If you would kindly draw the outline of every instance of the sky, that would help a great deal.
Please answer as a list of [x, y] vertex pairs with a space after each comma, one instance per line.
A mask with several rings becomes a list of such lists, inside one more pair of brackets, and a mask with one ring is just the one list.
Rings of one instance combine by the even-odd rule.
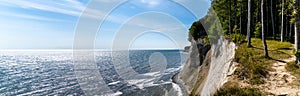
[[[90, 25], [87, 29], [92, 26], [90, 22], [86, 22], [82, 24], [77, 23], [84, 18], [89, 18], [89, 20], [98, 20], [100, 24], [94, 26], [99, 29], [93, 38], [92, 36], [82, 38], [82, 41], [86, 41], [84, 39], [92, 38], [94, 44], [94, 48], [101, 49], [121, 48], [140, 49], [180, 49], [190, 44], [187, 40], [188, 34], [188, 29], [191, 24], [205, 15], [210, 5], [210, 0], [130, 0], [126, 1], [118, 0], [96, 0], [92, 1], [86, 0], [0, 0], [0, 49], [72, 49], [74, 45], [74, 40], [78, 27], [82, 25]], [[89, 30], [82, 30], [82, 32], [88, 34]]]

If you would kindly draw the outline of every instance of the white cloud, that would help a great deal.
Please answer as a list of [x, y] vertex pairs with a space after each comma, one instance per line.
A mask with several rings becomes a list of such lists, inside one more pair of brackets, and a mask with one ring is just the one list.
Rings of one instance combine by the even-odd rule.
[[[90, 18], [97, 18], [100, 16], [104, 16], [104, 12], [102, 12], [98, 9], [85, 8], [86, 5], [76, 0], [57, 1], [47, 0], [42, 0], [44, 1], [38, 0], [7, 0], [3, 1], [0, 1], [0, 5], [12, 7], [17, 7], [27, 9], [35, 9], [43, 11], [57, 13], [62, 14], [79, 17], [85, 9], [87, 14], [83, 15], [86, 16]], [[28, 14], [27, 16], [20, 16], [22, 17], [29, 17], [32, 19], [36, 19], [41, 20], [41, 18], [31, 18], [34, 17], [38, 17], [33, 15], [30, 17]], [[21, 13], [16, 13], [11, 16], [21, 17], [18, 15], [18, 16], [15, 14], [19, 14]], [[104, 1], [106, 2], [110, 0], [103, 0]], [[3, 11], [5, 11], [4, 9]]]
[[141, 3], [144, 3], [150, 5], [156, 5], [160, 3], [159, 1], [155, 0], [141, 0]]
[[[109, 35], [110, 39], [106, 40], [99, 36], [103, 35], [107, 36], [107, 34], [103, 34], [107, 31], [103, 30], [102, 31], [98, 36], [96, 43], [97, 48], [102, 48], [107, 45], [102, 45], [105, 44], [114, 44], [110, 45], [106, 48], [111, 48], [111, 46], [115, 46], [119, 48], [127, 48], [127, 43], [125, 42], [128, 42], [133, 39], [134, 39], [134, 36], [138, 36], [135, 34], [139, 34], [141, 33], [150, 31], [163, 33], [173, 39], [178, 43], [178, 47], [182, 48], [188, 44], [187, 37], [188, 36], [187, 31], [188, 31], [184, 24], [183, 24], [179, 21], [169, 15], [161, 13], [153, 13], [149, 12], [151, 13], [146, 13], [138, 15], [132, 18], [128, 21], [127, 22], [123, 22], [124, 24], [125, 25], [121, 25], [120, 29], [114, 28], [112, 28], [117, 30], [109, 31], [110, 32], [116, 31], [114, 33], [114, 34]], [[162, 46], [157, 45], [153, 45], [153, 46], [162, 47]], [[114, 38], [118, 38], [119, 39], [114, 39]]]
[[95, 1], [105, 3], [112, 3], [116, 2], [125, 1], [123, 0], [93, 0]]
[[0, 15], [11, 16], [19, 18], [28, 19], [38, 20], [45, 21], [55, 21], [64, 22], [68, 22], [64, 20], [63, 20], [48, 18], [47, 18], [39, 16], [32, 15], [26, 14], [14, 13], [2, 11], [1, 10]]
[[207, 12], [209, 8], [210, 4], [210, 0], [174, 0], [174, 1], [179, 3], [181, 4], [188, 9], [194, 13], [198, 18], [199, 19], [203, 17]]
[[18, 0], [14, 1], [10, 0], [5, 0], [7, 1], [2, 1], [2, 2], [16, 6], [23, 8], [30, 9], [36, 9], [46, 11], [58, 13], [71, 15], [74, 16], [78, 16], [80, 14], [80, 10], [73, 8], [68, 8], [63, 6], [65, 5], [61, 4], [58, 4], [52, 1], [37, 2], [24, 0]]

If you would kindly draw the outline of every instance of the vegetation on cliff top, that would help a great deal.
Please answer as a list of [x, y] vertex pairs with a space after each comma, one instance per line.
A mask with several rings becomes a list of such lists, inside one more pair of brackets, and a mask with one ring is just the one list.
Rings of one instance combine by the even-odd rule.
[[251, 84], [260, 84], [264, 83], [263, 79], [261, 79], [265, 77], [269, 74], [268, 73], [267, 71], [272, 70], [269, 65], [281, 59], [289, 58], [292, 54], [292, 47], [291, 43], [287, 42], [283, 42], [272, 40], [267, 40], [268, 47], [269, 51], [269, 58], [265, 58], [263, 52], [263, 47], [261, 43], [262, 42], [261, 40], [256, 38], [252, 38], [251, 42], [253, 47], [249, 48], [248, 48], [246, 43], [242, 44], [236, 51], [235, 58], [239, 65], [238, 69], [236, 70], [236, 74], [242, 79], [247, 78], [248, 82]]
[[246, 88], [242, 88], [238, 87], [239, 86], [235, 83], [230, 82], [228, 83], [227, 83], [223, 86], [225, 87], [223, 87], [214, 94], [214, 96], [260, 96], [262, 95], [262, 91], [261, 93], [260, 90], [256, 88], [249, 88], [251, 87]]
[[[250, 84], [256, 84], [256, 85], [265, 83], [263, 78], [268, 77], [268, 71], [272, 70], [270, 64], [283, 59], [288, 58], [295, 54], [297, 63], [300, 64], [300, 52], [298, 49], [300, 48], [299, 29], [300, 15], [299, 17], [300, 9], [300, 4], [299, 0], [282, 0], [277, 1], [269, 0], [212, 0], [211, 8], [214, 12], [208, 10], [208, 15], [196, 22], [204, 23], [209, 40], [217, 40], [219, 36], [224, 35], [230, 38], [240, 46], [236, 51], [235, 61], [239, 63], [238, 68], [235, 73], [240, 79], [245, 80]], [[227, 87], [229, 86], [225, 86], [218, 92], [232, 92], [237, 91], [242, 92], [247, 92], [248, 88], [233, 88], [237, 86]], [[300, 70], [295, 63], [289, 63], [286, 69], [300, 76]], [[190, 35], [197, 38], [197, 32], [204, 32], [202, 31], [198, 31], [190, 30]], [[220, 22], [215, 17], [210, 14], [215, 12]], [[294, 48], [291, 43], [295, 44]], [[247, 44], [245, 39], [247, 36]], [[295, 51], [297, 52], [293, 52], [293, 48]], [[222, 95], [228, 95], [227, 93]], [[200, 24], [194, 24], [197, 25], [202, 25]]]
[[[283, 42], [272, 40], [267, 40], [268, 47], [269, 49], [269, 53], [270, 57], [269, 58], [265, 58], [264, 54], [262, 54], [264, 50], [263, 51], [263, 47], [261, 43], [261, 39], [256, 38], [252, 38], [251, 43], [252, 41], [252, 47], [248, 49], [247, 43], [242, 43], [238, 48], [236, 51], [235, 57], [235, 61], [239, 63], [238, 67], [236, 70], [235, 74], [239, 79], [244, 80], [245, 80], [251, 85], [263, 84], [264, 82], [264, 78], [268, 75], [268, 71], [273, 69], [269, 65], [281, 59], [288, 58], [292, 55], [293, 52], [291, 43], [287, 42]], [[259, 96], [264, 93], [260, 91], [261, 90], [255, 88], [251, 88], [251, 86], [244, 88], [239, 87], [237, 83], [228, 82], [231, 84], [226, 84], [220, 89], [215, 93], [215, 96], [239, 96], [242, 94], [245, 96]], [[300, 75], [300, 71], [296, 65], [290, 64], [289, 65], [290, 69], [296, 71], [294, 72]]]

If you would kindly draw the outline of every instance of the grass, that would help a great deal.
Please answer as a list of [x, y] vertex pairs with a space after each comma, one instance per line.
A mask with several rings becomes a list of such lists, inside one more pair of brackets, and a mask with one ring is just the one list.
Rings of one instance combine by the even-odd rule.
[[236, 71], [236, 73], [239, 77], [240, 78], [246, 78], [250, 84], [263, 84], [264, 82], [263, 78], [267, 76], [269, 70], [272, 70], [270, 66], [270, 64], [271, 64], [282, 59], [289, 58], [292, 54], [292, 47], [291, 43], [272, 40], [267, 40], [268, 50], [270, 58], [265, 58], [261, 39], [253, 38], [252, 37], [251, 43], [253, 47], [249, 48], [248, 48], [246, 43], [241, 44], [237, 50], [236, 51], [235, 58], [236, 62], [240, 63], [239, 67]]
[[295, 61], [290, 61], [292, 62], [288, 62], [286, 66], [285, 65], [286, 70], [293, 73], [294, 74], [298, 74], [300, 77], [300, 72], [299, 65], [297, 65], [296, 66]]
[[252, 88], [247, 88], [231, 87], [225, 87], [223, 88], [222, 88], [216, 92], [217, 93], [213, 95], [216, 96], [261, 96], [262, 93], [258, 90], [260, 89]]
[[[290, 57], [293, 53], [293, 47], [291, 43], [287, 42], [283, 42], [272, 40], [268, 40], [266, 41], [267, 43], [268, 49], [270, 57], [277, 60], [281, 59], [285, 59]], [[261, 39], [254, 38], [253, 37], [251, 41], [253, 46], [257, 48], [261, 49], [262, 53], [263, 51], [263, 45]]]
[[249, 88], [251, 87], [243, 88], [239, 88], [236, 83], [229, 82], [231, 83], [227, 84], [229, 83], [226, 84], [213, 95], [216, 96], [262, 96], [262, 92], [259, 89], [255, 88]]
[[288, 62], [286, 66], [285, 65], [286, 70], [290, 72], [295, 76], [297, 77], [298, 81], [297, 79], [294, 83], [293, 81], [293, 85], [297, 85], [300, 86], [300, 80], [298, 79], [299, 77], [300, 79], [300, 66], [295, 64], [295, 61], [290, 61], [292, 62]]
[[[288, 42], [283, 42], [272, 40], [268, 40], [266, 41], [268, 46], [269, 58], [265, 58], [264, 53], [263, 47], [262, 40], [257, 38], [251, 38], [252, 47], [248, 48], [246, 43], [241, 43], [239, 47], [236, 50], [235, 57], [235, 61], [239, 63], [238, 67], [235, 72], [235, 73], [239, 78], [247, 80], [249, 84], [253, 85], [254, 84], [263, 84], [264, 82], [264, 78], [268, 75], [268, 71], [272, 70], [271, 65], [272, 64], [283, 59], [289, 58], [293, 53], [292, 46], [292, 44]], [[263, 95], [261, 91], [259, 89], [250, 87], [242, 88], [239, 87], [237, 82], [235, 80], [235, 83], [231, 81], [227, 83], [213, 95], [216, 96], [259, 96]], [[287, 69], [296, 74], [300, 77], [300, 71], [299, 66], [295, 66], [297, 65], [290, 63], [292, 64], [287, 64]], [[299, 83], [300, 85], [300, 80]]]

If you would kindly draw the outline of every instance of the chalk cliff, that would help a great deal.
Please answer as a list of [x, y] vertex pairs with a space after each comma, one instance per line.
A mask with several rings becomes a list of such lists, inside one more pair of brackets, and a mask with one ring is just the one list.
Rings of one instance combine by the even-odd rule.
[[193, 40], [191, 41], [191, 45], [189, 51], [189, 56], [187, 61], [185, 65], [179, 74], [178, 77], [182, 82], [185, 89], [189, 95], [195, 95], [208, 96], [213, 94], [227, 81], [226, 77], [229, 75], [233, 74], [235, 67], [233, 64], [234, 55], [235, 53], [235, 49], [236, 45], [232, 42], [229, 40], [225, 39], [221, 36], [214, 44], [210, 45], [199, 44], [197, 41]]

